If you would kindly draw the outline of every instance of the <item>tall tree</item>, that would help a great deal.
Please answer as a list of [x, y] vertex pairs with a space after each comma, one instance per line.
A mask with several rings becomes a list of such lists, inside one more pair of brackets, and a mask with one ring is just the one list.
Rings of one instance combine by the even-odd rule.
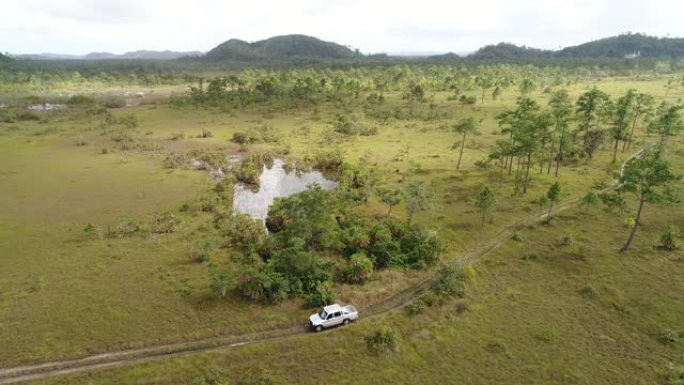
[[406, 187], [405, 194], [407, 213], [407, 222], [411, 224], [413, 217], [420, 211], [425, 211], [429, 209], [432, 197], [432, 193], [424, 183], [419, 181], [409, 183]]
[[[579, 124], [579, 133], [582, 137], [582, 144], [585, 149], [593, 149], [589, 141], [594, 140], [601, 135], [591, 131], [596, 131], [601, 130], [599, 125], [607, 114], [610, 100], [609, 95], [604, 92], [599, 90], [595, 87], [580, 96], [576, 104]], [[591, 159], [593, 152], [589, 154]]]
[[632, 118], [632, 122], [630, 132], [626, 141], [624, 141], [622, 151], [628, 150], [630, 148], [639, 119], [649, 115], [653, 107], [654, 99], [651, 95], [643, 93], [637, 93], [635, 98]]
[[552, 124], [552, 117], [547, 113], [539, 113], [531, 116], [529, 121], [524, 122], [520, 129], [515, 137], [519, 152], [524, 157], [525, 173], [523, 189], [523, 193], [527, 193], [529, 185], [529, 175], [533, 157], [542, 147], [548, 136], [549, 128]]
[[653, 120], [649, 126], [649, 131], [656, 132], [660, 138], [659, 146], [664, 147], [668, 137], [677, 135], [684, 127], [684, 120], [680, 111], [684, 108], [682, 105], [668, 105], [664, 103], [659, 108], [657, 117]]
[[389, 208], [388, 207], [387, 217], [391, 217], [392, 208], [401, 202], [401, 190], [395, 190], [383, 187], [381, 187], [376, 190], [378, 196], [383, 203], [387, 204]]
[[484, 188], [477, 197], [475, 201], [475, 205], [479, 208], [482, 216], [481, 219], [481, 226], [484, 226], [485, 221], [487, 214], [491, 213], [494, 209], [496, 204], [496, 200], [494, 192], [487, 187]]
[[614, 147], [612, 163], [615, 163], [617, 159], [617, 153], [620, 141], [626, 141], [628, 137], [628, 125], [634, 112], [634, 107], [636, 96], [635, 90], [631, 89], [627, 91], [627, 93], [619, 98], [615, 104], [615, 108], [613, 112], [613, 120], [610, 129], [611, 136], [614, 141]]
[[492, 75], [488, 73], [484, 73], [479, 75], [475, 78], [475, 82], [478, 87], [482, 89], [481, 98], [481, 103], [485, 102], [484, 101], [486, 91], [494, 86], [495, 83]]
[[533, 80], [529, 78], [523, 78], [519, 85], [519, 90], [521, 94], [522, 97], [529, 97], [536, 87], [536, 86]]
[[[557, 178], [559, 175], [559, 171], [564, 154], [565, 149], [567, 145], [567, 133], [566, 133], [572, 114], [572, 105], [568, 91], [564, 89], [560, 89], [552, 94], [549, 104], [554, 122], [554, 133], [557, 139], [557, 149], [555, 157], [556, 162], [555, 175]], [[550, 157], [548, 167], [547, 174], [550, 173], [552, 161], [553, 157]]]
[[629, 249], [637, 229], [641, 224], [641, 217], [645, 203], [663, 203], [674, 200], [671, 189], [673, 183], [682, 177], [674, 174], [670, 169], [669, 163], [663, 158], [661, 149], [646, 152], [642, 157], [632, 159], [627, 163], [623, 172], [619, 179], [619, 184], [618, 193], [630, 192], [636, 195], [639, 203], [636, 216], [628, 238], [626, 242], [620, 250], [623, 252]]
[[480, 134], [475, 120], [471, 117], [461, 120], [453, 126], [454, 131], [461, 136], [461, 141], [456, 143], [452, 147], [452, 149], [457, 147], [460, 145], [459, 157], [457, 163], [456, 169], [459, 170], [461, 162], [467, 135], [470, 134], [475, 135]]
[[501, 128], [501, 132], [509, 135], [509, 139], [510, 145], [509, 149], [508, 170], [509, 176], [512, 171], [512, 167], [515, 156], [519, 155], [517, 150], [519, 147], [518, 140], [522, 132], [528, 129], [540, 108], [538, 104], [530, 98], [520, 97], [516, 103], [516, 109], [512, 110], [506, 110], [497, 116], [498, 123]]

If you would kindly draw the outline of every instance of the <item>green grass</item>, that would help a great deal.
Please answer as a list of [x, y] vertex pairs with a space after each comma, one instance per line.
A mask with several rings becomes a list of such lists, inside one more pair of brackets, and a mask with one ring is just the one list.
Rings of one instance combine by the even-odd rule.
[[[640, 246], [626, 254], [618, 254], [617, 247], [626, 235], [619, 219], [600, 211], [588, 213], [575, 209], [559, 215], [551, 225], [539, 225], [521, 232], [522, 242], [510, 241], [476, 265], [477, 277], [469, 286], [465, 300], [468, 311], [459, 314], [458, 305], [463, 301], [452, 301], [439, 308], [431, 308], [416, 317], [401, 310], [382, 320], [367, 321], [327, 333], [313, 334], [281, 341], [141, 364], [128, 368], [101, 371], [89, 376], [72, 376], [45, 382], [52, 383], [98, 383], [189, 384], [210, 373], [218, 372], [230, 384], [247, 371], [264, 370], [278, 383], [318, 384], [342, 372], [333, 382], [378, 384], [411, 379], [412, 383], [522, 384], [527, 383], [562, 384], [615, 384], [664, 384], [668, 362], [681, 364], [684, 351], [681, 341], [667, 346], [658, 339], [663, 329], [681, 330], [684, 310], [681, 306], [684, 266], [678, 254], [653, 250], [648, 240], [654, 240], [665, 225], [682, 218], [667, 210], [656, 208], [645, 219], [646, 229], [640, 236]], [[402, 334], [398, 351], [378, 356], [368, 351], [363, 338], [384, 324], [390, 324]], [[586, 296], [582, 289], [589, 284], [596, 288], [596, 296]], [[570, 235], [574, 245], [560, 246], [562, 239]], [[538, 255], [534, 261], [526, 257], [531, 253]]]
[[[319, 107], [318, 119], [309, 108], [274, 114], [257, 108], [236, 112], [145, 106], [110, 111], [116, 116], [134, 113], [140, 121], [138, 129], [124, 129], [147, 147], [119, 152], [109, 138], [119, 127], [101, 129], [101, 118], [67, 110], [46, 115], [47, 122], [0, 123], [0, 327], [0, 367], [191, 338], [256, 330], [301, 321], [310, 313], [297, 299], [275, 306], [249, 304], [232, 297], [218, 300], [208, 292], [207, 265], [190, 262], [189, 256], [198, 239], [221, 241], [211, 227], [209, 215], [180, 215], [182, 221], [176, 233], [138, 235], [123, 239], [87, 239], [82, 229], [91, 222], [103, 230], [128, 218], [144, 224], [155, 211], [174, 210], [205, 192], [213, 183], [203, 171], [161, 168], [166, 153], [210, 146], [235, 154], [240, 148], [227, 140], [235, 133], [264, 121], [281, 133], [281, 144], [250, 146], [249, 152], [291, 145], [291, 157], [300, 158], [322, 147], [323, 136], [338, 110], [332, 106]], [[670, 222], [684, 228], [676, 209], [668, 210], [648, 206], [632, 252], [622, 256], [616, 251], [628, 233], [622, 218], [595, 211], [576, 210], [556, 218], [550, 225], [520, 232], [522, 242], [510, 242], [477, 265], [478, 277], [467, 295], [468, 312], [460, 315], [454, 303], [412, 318], [402, 313], [381, 321], [366, 322], [335, 332], [104, 372], [91, 377], [75, 377], [50, 382], [143, 383], [187, 383], [216, 366], [230, 378], [248, 368], [266, 368], [284, 383], [321, 383], [332, 373], [354, 373], [341, 383], [397, 382], [410, 377], [421, 383], [609, 383], [616, 378], [634, 379], [628, 383], [655, 383], [668, 361], [681, 364], [681, 342], [665, 347], [657, 339], [665, 328], [682, 331], [682, 265], [670, 254], [652, 250], [653, 243]], [[516, 93], [509, 89], [500, 101], [467, 107], [446, 100], [447, 92], [429, 96], [450, 118], [438, 122], [391, 120], [385, 125], [366, 117], [363, 123], [379, 125], [379, 135], [341, 141], [347, 161], [376, 167], [382, 184], [400, 188], [408, 180], [420, 179], [432, 184], [437, 196], [432, 211], [418, 215], [417, 222], [436, 230], [446, 247], [443, 259], [454, 257], [538, 208], [534, 201], [555, 179], [533, 169], [530, 193], [513, 197], [510, 179], [499, 189], [496, 172], [473, 168], [499, 137], [495, 114], [514, 104]], [[612, 178], [611, 152], [607, 145], [592, 162], [580, 161], [565, 165], [560, 178], [564, 198], [580, 196], [596, 186], [608, 184]], [[389, 270], [365, 286], [342, 285], [336, 288], [339, 300], [363, 306], [379, 300], [431, 273]], [[363, 338], [383, 322], [394, 324], [405, 336], [397, 354], [378, 357], [366, 356]], [[468, 139], [460, 173], [454, 170], [458, 153], [449, 147], [458, 139], [447, 127], [465, 115], [482, 119], [482, 135]], [[663, 80], [606, 79], [597, 85], [615, 96], [631, 87], [662, 96]], [[498, 203], [493, 222], [480, 227], [480, 216], [471, 201], [485, 184], [495, 189]], [[215, 249], [210, 260], [230, 264], [230, 249]], [[373, 198], [366, 208], [372, 214], [383, 215], [387, 208]], [[398, 94], [387, 94], [387, 109], [404, 106]], [[583, 80], [570, 88], [574, 97], [591, 85]], [[683, 163], [681, 150], [671, 155], [681, 174]], [[202, 128], [212, 131], [213, 138], [196, 138]], [[408, 160], [394, 160], [408, 146]], [[565, 235], [574, 240], [570, 246], [559, 246]], [[547, 97], [536, 91], [535, 96], [545, 106]], [[582, 290], [587, 284], [594, 288], [590, 297]], [[186, 139], [169, 140], [182, 131]], [[403, 218], [403, 206], [392, 211]]]

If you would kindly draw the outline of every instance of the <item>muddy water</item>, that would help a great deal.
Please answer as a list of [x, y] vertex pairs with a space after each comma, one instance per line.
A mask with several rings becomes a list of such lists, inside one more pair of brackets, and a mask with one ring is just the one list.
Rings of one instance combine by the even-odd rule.
[[316, 171], [306, 172], [298, 172], [292, 171], [288, 174], [283, 167], [284, 162], [280, 159], [275, 159], [273, 165], [270, 169], [265, 166], [260, 177], [260, 188], [256, 192], [241, 184], [236, 184], [234, 190], [233, 208], [236, 212], [245, 213], [254, 218], [264, 220], [267, 216], [268, 209], [276, 197], [286, 197], [306, 190], [308, 185], [313, 184], [318, 184], [322, 188], [328, 190], [334, 188], [338, 182], [326, 179], [321, 173]]

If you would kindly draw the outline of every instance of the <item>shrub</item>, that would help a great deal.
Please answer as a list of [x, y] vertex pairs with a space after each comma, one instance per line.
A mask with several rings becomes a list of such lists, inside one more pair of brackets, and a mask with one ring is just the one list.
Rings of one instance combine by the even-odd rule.
[[359, 135], [364, 136], [370, 136], [377, 135], [379, 131], [377, 127], [376, 126], [362, 125], [359, 131]]
[[465, 285], [467, 281], [472, 274], [471, 268], [470, 267], [463, 258], [458, 258], [441, 267], [438, 272], [438, 279], [434, 286], [434, 290], [438, 295], [451, 296], [457, 296], [462, 297], [465, 293]]
[[176, 141], [185, 139], [185, 135], [184, 131], [180, 131], [171, 135], [168, 139], [172, 141]]
[[427, 306], [423, 299], [419, 297], [409, 305], [408, 310], [409, 314], [413, 315], [417, 315], [423, 313], [425, 310]]
[[241, 275], [238, 284], [238, 289], [242, 296], [253, 301], [263, 301], [273, 303], [280, 302], [288, 297], [289, 291], [289, 284], [283, 275], [277, 272], [269, 265], [266, 265], [259, 269], [252, 267], [247, 268]]
[[586, 297], [589, 298], [597, 298], [599, 297], [599, 293], [597, 289], [592, 285], [590, 284], [586, 284], [581, 290], [581, 294]]
[[205, 148], [206, 149], [196, 149], [188, 152], [187, 155], [188, 158], [193, 158], [200, 162], [201, 165], [200, 168], [209, 171], [220, 169], [226, 169], [228, 165], [228, 161], [225, 152], [218, 150], [209, 149]]
[[240, 162], [236, 163], [232, 168], [232, 172], [235, 177], [235, 179], [245, 184], [257, 187], [260, 185], [259, 178], [263, 169], [264, 165], [272, 165], [273, 161], [273, 157], [267, 153], [254, 153], [256, 154], [251, 154], [242, 158]]
[[345, 247], [350, 253], [354, 253], [362, 250], [367, 248], [370, 244], [370, 240], [368, 232], [361, 226], [354, 225], [346, 229], [344, 237]]
[[659, 339], [660, 341], [665, 344], [669, 344], [677, 342], [679, 338], [679, 334], [678, 332], [671, 329], [666, 329], [661, 332]]
[[307, 156], [304, 160], [311, 164], [314, 168], [325, 171], [339, 171], [344, 162], [344, 156], [342, 150], [338, 148], [334, 148], [330, 149], [324, 149], [317, 152], [312, 156]]
[[165, 212], [161, 213], [155, 213], [152, 218], [152, 232], [157, 233], [171, 233], [175, 232], [176, 228], [180, 221], [172, 212]]
[[369, 336], [365, 337], [365, 340], [370, 351], [377, 354], [394, 351], [398, 348], [399, 340], [399, 334], [390, 326], [384, 325]]
[[437, 259], [438, 255], [441, 250], [441, 246], [438, 241], [434, 233], [425, 231], [413, 225], [404, 225], [404, 233], [400, 240], [400, 247], [404, 257], [404, 263], [408, 266], [415, 269], [423, 269], [434, 263]]
[[211, 251], [215, 248], [215, 244], [210, 240], [206, 239], [196, 243], [193, 247], [190, 253], [190, 260], [195, 263], [202, 263], [208, 261], [210, 256]]
[[223, 267], [219, 267], [213, 264], [208, 265], [210, 280], [210, 290], [215, 294], [224, 298], [230, 290], [235, 286], [235, 280], [234, 276], [227, 268]]
[[320, 307], [328, 305], [335, 301], [335, 295], [333, 291], [332, 282], [326, 281], [324, 282], [320, 282], [316, 287], [314, 291], [307, 296], [306, 301], [307, 306], [312, 307]]
[[[382, 268], [392, 266], [403, 265], [403, 256], [401, 253], [399, 241], [395, 240], [391, 231], [388, 227], [382, 224], [377, 224], [370, 229], [370, 244], [368, 247], [367, 251], [373, 260], [376, 268]], [[390, 218], [386, 221], [392, 221]]]
[[352, 283], [362, 283], [368, 280], [371, 276], [373, 272], [373, 263], [364, 252], [360, 252], [352, 255], [344, 272], [345, 281]]
[[198, 138], [209, 138], [213, 137], [213, 133], [210, 130], [203, 128], [200, 129], [200, 135], [199, 133]]
[[249, 137], [246, 133], [242, 132], [234, 132], [232, 137], [231, 140], [233, 142], [241, 145], [250, 144], [251, 142]]
[[581, 202], [583, 206], [593, 206], [597, 205], [600, 200], [599, 195], [594, 192], [589, 192], [582, 198]]
[[671, 363], [668, 363], [666, 378], [667, 378], [667, 385], [684, 385], [684, 365], [675, 365]]
[[255, 219], [246, 214], [233, 214], [224, 220], [222, 229], [224, 234], [229, 240], [230, 245], [239, 248], [244, 251], [256, 251], [267, 235], [261, 220]]
[[671, 251], [678, 249], [680, 246], [679, 238], [680, 236], [680, 232], [678, 227], [674, 225], [670, 225], [666, 233], [661, 236], [661, 247], [666, 250]]
[[475, 162], [475, 166], [480, 169], [486, 170], [491, 169], [492, 165], [491, 162], [491, 158], [487, 157], [483, 157]]
[[237, 383], [237, 385], [272, 385], [276, 383], [266, 372], [262, 371], [254, 371], [250, 370], [245, 374], [242, 377]]
[[83, 95], [74, 95], [67, 100], [66, 104], [72, 106], [87, 106], [95, 104], [95, 100], [93, 98]]
[[87, 238], [92, 239], [99, 238], [100, 234], [100, 232], [98, 228], [93, 224], [89, 223], [84, 227], [83, 231]]
[[286, 244], [293, 239], [299, 239], [306, 250], [340, 249], [339, 240], [339, 226], [333, 214], [333, 201], [330, 193], [317, 186], [311, 186], [308, 190], [285, 198], [276, 198], [273, 204], [269, 209], [266, 224], [267, 228]]
[[141, 231], [141, 227], [137, 223], [132, 220], [124, 220], [118, 224], [114, 230], [110, 230], [108, 236], [113, 237], [120, 238], [124, 238], [135, 234]]
[[459, 102], [464, 105], [472, 105], [476, 104], [477, 100], [478, 99], [474, 96], [467, 96], [464, 94], [459, 97]]
[[32, 111], [24, 110], [18, 110], [15, 114], [14, 118], [19, 121], [37, 121], [41, 119], [40, 115]]
[[103, 105], [107, 108], [122, 108], [126, 106], [126, 102], [125, 98], [118, 96], [108, 96], [102, 101], [102, 105]]
[[237, 144], [246, 145], [256, 143], [270, 143], [277, 142], [279, 139], [278, 133], [274, 128], [267, 124], [261, 123], [245, 132], [239, 131], [234, 132], [231, 141]]

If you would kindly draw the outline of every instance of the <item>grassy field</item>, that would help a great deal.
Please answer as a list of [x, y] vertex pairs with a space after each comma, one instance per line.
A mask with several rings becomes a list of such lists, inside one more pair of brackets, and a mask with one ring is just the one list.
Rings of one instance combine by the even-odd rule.
[[[239, 146], [228, 141], [234, 132], [266, 122], [281, 135], [276, 145], [253, 145], [248, 151], [287, 147], [295, 159], [328, 145], [326, 131], [338, 110], [331, 106], [274, 113], [255, 108], [237, 112], [196, 109], [174, 109], [162, 104], [109, 110], [115, 118], [135, 114], [138, 128], [102, 127], [102, 117], [73, 109], [47, 113], [41, 121], [0, 123], [0, 347], [0, 368], [191, 338], [262, 330], [301, 321], [311, 312], [295, 299], [276, 306], [253, 304], [234, 298], [218, 299], [210, 293], [206, 263], [192, 262], [191, 253], [202, 239], [221, 242], [207, 215], [179, 213], [181, 205], [205, 194], [214, 183], [205, 171], [163, 168], [163, 161], [167, 153], [210, 148], [238, 154]], [[469, 287], [466, 312], [455, 302], [414, 317], [401, 313], [334, 332], [99, 373], [95, 375], [53, 380], [57, 383], [188, 383], [216, 368], [230, 381], [246, 369], [266, 368], [279, 383], [316, 383], [335, 373], [354, 373], [339, 383], [378, 383], [412, 378], [421, 383], [660, 383], [668, 362], [683, 364], [682, 343], [662, 344], [657, 337], [666, 329], [681, 330], [684, 320], [682, 266], [680, 258], [651, 247], [669, 223], [684, 228], [682, 210], [652, 207], [646, 208], [643, 231], [638, 232], [634, 250], [624, 255], [616, 253], [627, 234], [624, 218], [598, 209], [568, 211], [549, 226], [540, 225], [520, 233], [521, 241], [511, 241], [477, 265], [478, 279]], [[448, 100], [446, 92], [427, 95], [448, 119], [377, 122], [368, 117], [365, 121], [378, 127], [379, 135], [353, 138], [338, 143], [348, 162], [374, 166], [383, 185], [399, 187], [408, 180], [423, 180], [432, 185], [437, 197], [430, 212], [418, 214], [417, 222], [437, 231], [446, 248], [442, 259], [452, 258], [538, 208], [535, 201], [556, 178], [534, 170], [528, 195], [513, 196], [510, 180], [498, 189], [498, 171], [476, 169], [473, 164], [488, 154], [499, 134], [495, 114], [513, 106], [517, 93], [510, 90], [499, 101], [467, 106]], [[606, 145], [591, 163], [583, 160], [567, 164], [560, 173], [564, 199], [580, 196], [592, 189], [610, 184], [617, 168]], [[386, 270], [365, 286], [339, 285], [338, 300], [365, 307], [423, 279], [432, 272]], [[89, 237], [82, 230], [90, 222], [103, 231], [129, 219], [146, 226], [155, 213], [171, 210], [182, 220], [173, 234], [146, 233], [121, 239]], [[391, 323], [404, 335], [399, 352], [378, 358], [367, 354], [362, 338], [382, 323]], [[459, 139], [449, 129], [455, 119], [468, 116], [481, 120], [481, 135], [468, 139], [461, 172], [454, 171], [457, 154], [450, 146]], [[616, 97], [630, 87], [662, 97], [664, 80], [606, 79], [596, 85]], [[485, 184], [495, 188], [498, 203], [493, 222], [481, 227], [473, 199]], [[142, 145], [123, 151], [113, 139], [121, 130]], [[681, 174], [684, 163], [680, 143], [674, 142], [670, 157]], [[217, 247], [210, 260], [229, 264], [231, 250]], [[399, 95], [387, 94], [386, 108], [405, 107]], [[380, 216], [387, 207], [372, 199], [366, 210]], [[582, 80], [569, 89], [575, 98], [592, 84]], [[538, 91], [533, 97], [546, 106], [547, 96]], [[197, 138], [202, 129], [212, 131], [211, 138]], [[651, 139], [640, 133], [636, 147]], [[672, 101], [682, 96], [679, 92], [671, 92]], [[404, 217], [403, 206], [394, 215]], [[562, 246], [565, 236], [573, 242]]]
[[[562, 214], [550, 225], [541, 224], [519, 232], [520, 241], [512, 240], [476, 265], [477, 277], [470, 285], [464, 300], [455, 300], [416, 316], [400, 310], [385, 319], [368, 321], [330, 332], [145, 364], [125, 369], [106, 370], [87, 376], [73, 376], [44, 383], [92, 383], [197, 384], [217, 376], [226, 383], [234, 384], [245, 378], [244, 373], [262, 373], [277, 383], [317, 384], [335, 375], [334, 383], [421, 383], [516, 384], [527, 383], [560, 384], [667, 384], [668, 367], [671, 363], [681, 365], [684, 349], [680, 343], [661, 343], [661, 335], [665, 329], [681, 330], [684, 309], [681, 305], [684, 282], [682, 275], [684, 266], [681, 255], [652, 249], [661, 228], [667, 224], [683, 220], [681, 214], [655, 207], [646, 216], [639, 246], [627, 254], [618, 254], [612, 246], [622, 242], [626, 231], [621, 221], [597, 209], [591, 212], [576, 208]], [[398, 330], [402, 336], [398, 351], [378, 356], [369, 352], [363, 338], [385, 323]], [[573, 240], [571, 245], [562, 245], [567, 236]]]

